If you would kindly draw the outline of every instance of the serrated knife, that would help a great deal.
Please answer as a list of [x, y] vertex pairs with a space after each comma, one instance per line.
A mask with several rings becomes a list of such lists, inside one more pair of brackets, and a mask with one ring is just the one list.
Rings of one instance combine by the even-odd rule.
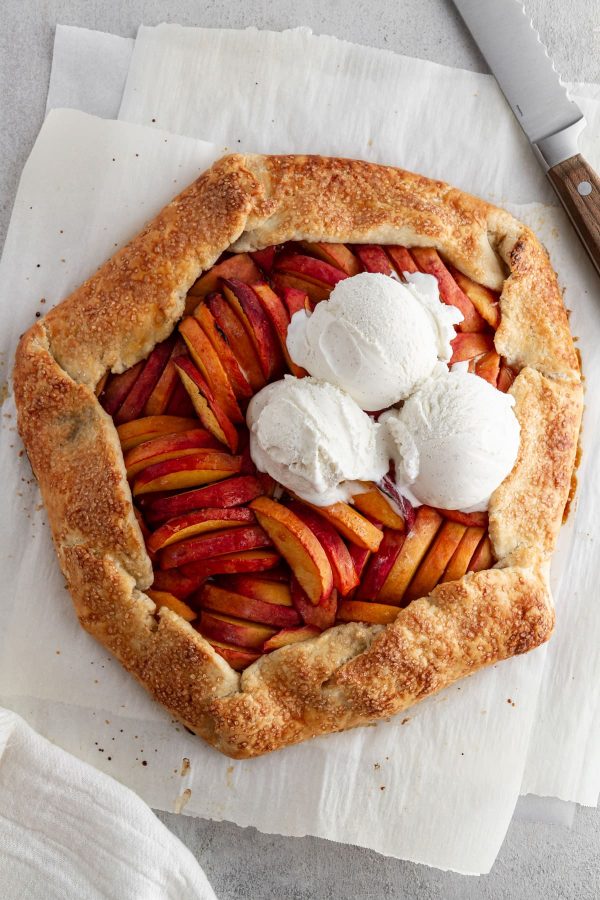
[[532, 22], [520, 0], [452, 0], [484, 57], [544, 169], [558, 197], [574, 225], [596, 269], [600, 272], [600, 178], [578, 151], [578, 138], [586, 123], [580, 108], [570, 99]]

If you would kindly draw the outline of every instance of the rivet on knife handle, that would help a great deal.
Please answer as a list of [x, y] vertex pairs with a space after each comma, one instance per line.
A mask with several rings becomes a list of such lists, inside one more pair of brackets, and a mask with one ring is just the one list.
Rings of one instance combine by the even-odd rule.
[[547, 173], [554, 189], [578, 232], [591, 259], [600, 274], [600, 179], [596, 173], [580, 154], [576, 154], [550, 168]]

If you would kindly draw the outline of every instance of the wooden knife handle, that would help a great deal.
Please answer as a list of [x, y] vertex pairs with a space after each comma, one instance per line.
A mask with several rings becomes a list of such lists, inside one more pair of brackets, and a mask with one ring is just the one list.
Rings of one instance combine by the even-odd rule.
[[600, 178], [581, 155], [577, 154], [555, 165], [547, 173], [554, 189], [571, 219], [596, 269], [600, 272]]

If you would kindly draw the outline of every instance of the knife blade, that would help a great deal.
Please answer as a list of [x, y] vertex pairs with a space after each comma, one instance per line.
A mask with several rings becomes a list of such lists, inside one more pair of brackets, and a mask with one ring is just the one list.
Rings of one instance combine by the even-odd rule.
[[528, 138], [558, 197], [572, 221], [596, 269], [600, 272], [600, 180], [594, 170], [578, 152], [578, 138], [586, 123], [580, 108], [571, 100], [521, 0], [452, 0], [490, 68], [519, 123]]

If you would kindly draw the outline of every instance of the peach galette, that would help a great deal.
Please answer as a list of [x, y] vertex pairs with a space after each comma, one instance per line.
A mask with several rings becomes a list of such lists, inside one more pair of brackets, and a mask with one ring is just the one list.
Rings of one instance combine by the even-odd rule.
[[570, 490], [582, 408], [580, 372], [560, 292], [546, 253], [531, 231], [500, 209], [436, 181], [395, 169], [340, 158], [234, 156], [219, 161], [173, 201], [136, 237], [21, 338], [14, 373], [20, 432], [42, 491], [57, 551], [80, 621], [184, 724], [227, 755], [245, 757], [389, 716], [481, 667], [532, 649], [549, 638], [555, 621], [546, 572]]

